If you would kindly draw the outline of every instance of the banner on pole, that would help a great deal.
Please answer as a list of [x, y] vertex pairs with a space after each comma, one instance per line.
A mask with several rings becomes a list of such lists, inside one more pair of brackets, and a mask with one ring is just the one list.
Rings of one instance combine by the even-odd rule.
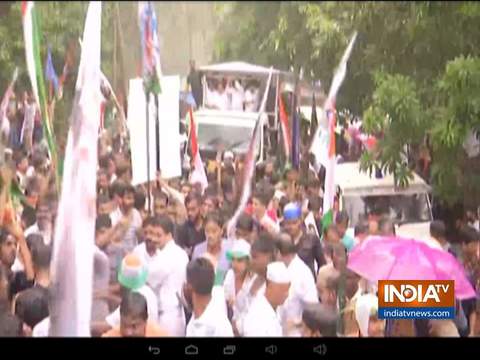
[[[179, 103], [180, 81], [179, 76], [163, 76], [161, 79], [162, 93], [158, 94], [160, 165], [163, 178], [167, 179], [181, 176], [180, 138], [179, 129]], [[145, 111], [146, 101], [142, 78], [130, 79], [129, 86], [127, 124], [130, 136], [130, 142], [132, 165], [132, 185], [148, 182], [146, 147], [146, 115]], [[150, 130], [149, 147], [150, 160], [149, 173], [151, 182], [156, 178], [156, 152], [155, 123], [156, 113], [154, 95], [150, 93], [149, 110], [149, 126]]]

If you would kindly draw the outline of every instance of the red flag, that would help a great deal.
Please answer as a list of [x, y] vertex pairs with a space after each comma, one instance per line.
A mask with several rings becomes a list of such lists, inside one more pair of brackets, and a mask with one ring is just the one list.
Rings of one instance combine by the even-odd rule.
[[208, 182], [204, 167], [201, 158], [198, 146], [198, 142], [196, 132], [196, 128], [191, 107], [189, 108], [190, 124], [190, 137], [191, 151], [193, 163], [193, 167], [192, 171], [190, 175], [190, 181], [192, 184], [196, 183], [200, 183], [203, 191], [208, 187]]
[[288, 159], [290, 158], [291, 140], [291, 134], [289, 126], [288, 116], [287, 116], [285, 108], [282, 97], [280, 95], [279, 98], [279, 107], [281, 124], [283, 141], [284, 141], [284, 146], [286, 158]]

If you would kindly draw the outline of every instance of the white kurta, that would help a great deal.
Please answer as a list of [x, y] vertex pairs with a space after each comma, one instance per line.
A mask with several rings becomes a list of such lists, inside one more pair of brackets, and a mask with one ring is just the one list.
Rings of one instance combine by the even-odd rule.
[[282, 337], [282, 329], [280, 319], [277, 313], [263, 295], [257, 297], [251, 306], [243, 322], [243, 335], [246, 337]]
[[218, 308], [218, 303], [214, 300], [213, 295], [211, 300], [200, 317], [196, 318], [193, 314], [187, 326], [186, 333], [186, 337], [233, 337], [233, 330], [226, 314]]
[[160, 327], [166, 330], [170, 336], [185, 336], [185, 317], [182, 305], [180, 301], [181, 291], [186, 278], [186, 269], [189, 261], [188, 256], [184, 250], [177, 245], [172, 238], [165, 246], [159, 253], [159, 254], [150, 268], [147, 282], [152, 288], [157, 297], [158, 302], [159, 322]]
[[233, 313], [232, 321], [236, 324], [237, 329], [240, 329], [239, 323], [246, 313], [247, 309], [247, 303], [246, 298], [247, 298], [255, 276], [247, 276], [244, 281], [238, 293], [235, 292], [235, 276], [232, 268], [227, 273], [223, 285], [225, 297], [227, 301], [232, 301], [233, 303], [232, 309]]
[[237, 312], [234, 319], [238, 332], [242, 337], [244, 329], [243, 327], [244, 321], [252, 305], [258, 297], [264, 296], [266, 288], [266, 283], [263, 283], [261, 287], [257, 291], [253, 296], [250, 292], [254, 282], [258, 275], [254, 275], [250, 281], [245, 288], [245, 291], [239, 292], [236, 297], [236, 304]]
[[278, 308], [278, 313], [280, 314], [282, 327], [284, 336], [295, 337], [301, 337], [301, 332], [302, 314], [306, 303], [318, 303], [318, 296], [315, 281], [311, 271], [305, 263], [296, 254], [295, 256], [287, 268], [291, 278], [291, 284], [288, 297], [284, 304]]

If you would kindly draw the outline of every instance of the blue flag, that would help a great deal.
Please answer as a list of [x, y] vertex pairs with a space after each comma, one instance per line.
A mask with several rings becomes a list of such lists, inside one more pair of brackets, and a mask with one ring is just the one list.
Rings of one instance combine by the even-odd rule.
[[55, 72], [55, 70], [52, 61], [51, 51], [51, 47], [50, 46], [48, 47], [47, 58], [45, 68], [45, 76], [46, 78], [54, 88], [56, 94], [58, 94], [59, 84], [58, 78]]

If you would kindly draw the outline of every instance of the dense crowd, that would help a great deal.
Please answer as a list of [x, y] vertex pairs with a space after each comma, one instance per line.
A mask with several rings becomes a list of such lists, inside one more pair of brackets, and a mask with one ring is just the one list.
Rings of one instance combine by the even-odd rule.
[[[347, 268], [348, 254], [370, 235], [395, 235], [395, 225], [381, 208], [374, 208], [356, 224], [351, 224], [347, 213], [334, 206], [334, 222], [325, 227], [322, 220], [323, 173], [305, 167], [278, 172], [271, 158], [256, 168], [251, 199], [236, 223], [234, 236], [227, 236], [226, 226], [237, 208], [241, 192], [245, 158], [226, 151], [207, 167], [209, 186], [205, 189], [198, 183], [190, 184], [187, 170], [181, 179], [164, 180], [159, 172], [151, 184], [132, 185], [132, 170], [128, 139], [103, 131], [99, 142], [93, 292], [91, 315], [91, 332], [93, 336], [113, 337], [118, 336], [337, 336], [363, 337], [380, 336], [470, 336], [476, 332], [477, 299], [457, 301], [455, 320], [403, 320], [385, 321], [378, 318], [377, 286]], [[50, 279], [49, 275], [58, 199], [53, 167], [40, 135], [34, 135], [30, 144], [19, 137], [24, 111], [20, 105], [11, 130], [1, 175], [4, 184], [10, 179], [17, 184], [21, 193], [9, 204], [7, 187], [3, 185], [0, 201], [3, 215], [0, 239], [0, 336], [48, 336], [49, 328]], [[431, 223], [431, 237], [461, 261], [473, 286], [480, 290], [479, 245], [480, 241], [478, 212], [469, 211], [464, 218], [457, 221], [456, 241], [451, 243], [444, 224], [438, 220]], [[354, 227], [354, 237], [349, 236], [346, 229]]]

